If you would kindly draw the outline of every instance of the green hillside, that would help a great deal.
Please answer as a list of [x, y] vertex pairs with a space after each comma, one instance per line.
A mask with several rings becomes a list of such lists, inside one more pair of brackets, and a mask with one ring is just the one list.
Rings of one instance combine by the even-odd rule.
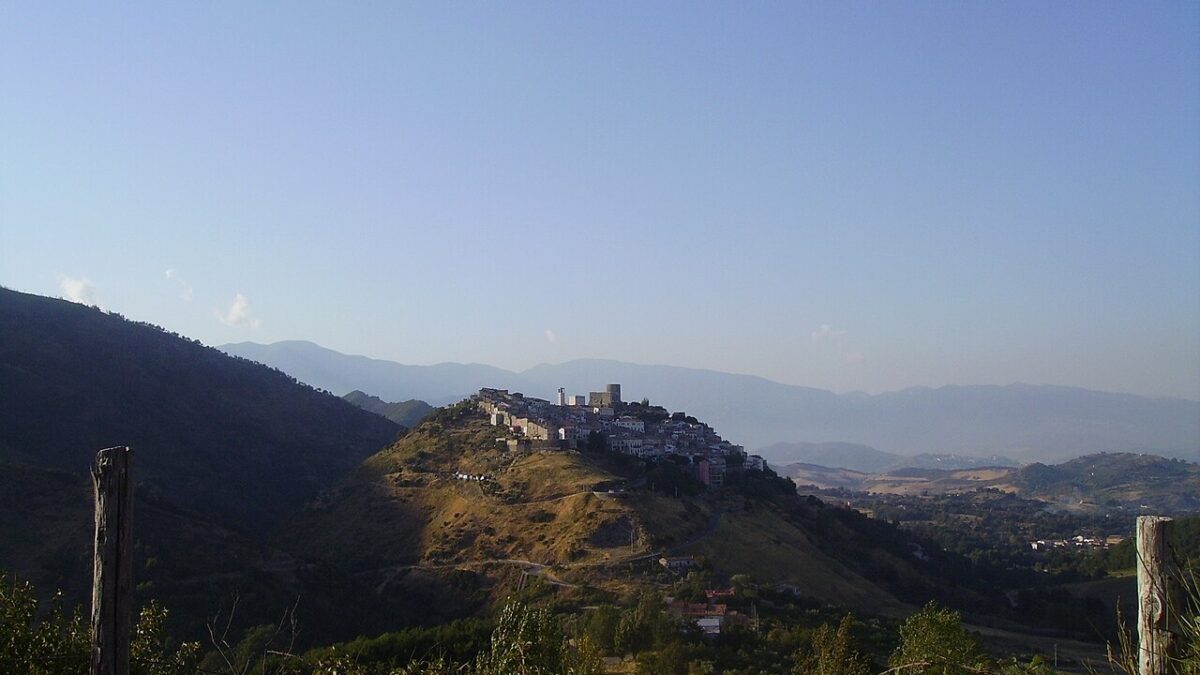
[[396, 436], [395, 424], [356, 408], [334, 396], [298, 384], [279, 371], [236, 358], [158, 328], [78, 304], [0, 289], [0, 461], [85, 474], [96, 450], [118, 444], [134, 447], [138, 482], [164, 495], [172, 503], [225, 526], [246, 531], [264, 531]]
[[[0, 526], [0, 567], [48, 592], [61, 588], [68, 604], [86, 603], [91, 584], [92, 502], [89, 468], [98, 449], [115, 445], [132, 446], [137, 490], [134, 512], [135, 568], [140, 601], [155, 597], [173, 608], [173, 630], [192, 639], [202, 637], [204, 620], [238, 596], [237, 626], [274, 621], [302, 595], [306, 600], [298, 611], [312, 630], [340, 636], [329, 616], [341, 597], [349, 597], [369, 616], [374, 595], [351, 580], [318, 570], [264, 543], [266, 532], [395, 437], [400, 427], [333, 396], [300, 384], [276, 370], [228, 355], [160, 329], [82, 305], [0, 289]], [[417, 620], [412, 612], [398, 619]]]
[[1161, 512], [1200, 511], [1200, 465], [1178, 459], [1170, 459], [1151, 454], [1119, 453], [1100, 453], [1080, 457], [1058, 465], [1031, 464], [1017, 471], [1006, 481], [1022, 493], [1050, 502], [1072, 501], [1102, 505], [1125, 504], [1139, 506], [1144, 505]]

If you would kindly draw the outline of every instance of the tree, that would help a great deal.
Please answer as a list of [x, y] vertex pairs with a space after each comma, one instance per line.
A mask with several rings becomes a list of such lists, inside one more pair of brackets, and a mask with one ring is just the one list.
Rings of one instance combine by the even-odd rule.
[[900, 628], [900, 643], [889, 659], [889, 665], [906, 674], [939, 675], [968, 675], [973, 670], [983, 670], [986, 666], [986, 660], [979, 650], [977, 642], [962, 626], [960, 615], [931, 601], [921, 610], [909, 617]]
[[519, 602], [510, 602], [501, 611], [488, 649], [476, 658], [475, 675], [592, 675], [597, 662], [589, 653], [586, 663], [571, 652], [560, 626], [547, 609], [535, 609]]
[[620, 610], [610, 605], [604, 605], [599, 607], [586, 618], [583, 625], [583, 635], [587, 638], [599, 649], [606, 653], [610, 654], [615, 652], [617, 628], [621, 618]]
[[799, 654], [792, 672], [796, 675], [869, 675], [869, 662], [854, 647], [850, 632], [854, 617], [847, 613], [835, 630], [829, 623], [823, 624], [814, 632], [808, 649]]

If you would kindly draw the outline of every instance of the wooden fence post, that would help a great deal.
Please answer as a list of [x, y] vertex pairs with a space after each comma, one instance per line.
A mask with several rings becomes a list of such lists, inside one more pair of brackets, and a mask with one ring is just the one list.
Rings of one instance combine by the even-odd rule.
[[132, 452], [128, 447], [115, 447], [98, 451], [92, 473], [95, 495], [95, 528], [93, 577], [91, 675], [128, 675], [132, 616], [132, 505], [133, 501]]
[[1170, 588], [1173, 582], [1174, 563], [1169, 546], [1172, 527], [1172, 518], [1157, 516], [1141, 516], [1137, 518], [1136, 533], [1138, 599], [1138, 659], [1139, 675], [1167, 675], [1170, 671], [1170, 659], [1172, 648], [1172, 635], [1169, 629], [1170, 615], [1174, 608], [1171, 602]]

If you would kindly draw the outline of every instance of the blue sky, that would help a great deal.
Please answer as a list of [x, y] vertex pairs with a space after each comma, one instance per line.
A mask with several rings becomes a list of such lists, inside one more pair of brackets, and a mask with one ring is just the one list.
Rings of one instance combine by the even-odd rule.
[[712, 368], [840, 391], [1023, 381], [1200, 399], [1200, 7], [1197, 3], [353, 3], [5, 4], [0, 13], [0, 284], [28, 292], [77, 298], [213, 343], [294, 339], [408, 363], [484, 362], [512, 369], [584, 356]]

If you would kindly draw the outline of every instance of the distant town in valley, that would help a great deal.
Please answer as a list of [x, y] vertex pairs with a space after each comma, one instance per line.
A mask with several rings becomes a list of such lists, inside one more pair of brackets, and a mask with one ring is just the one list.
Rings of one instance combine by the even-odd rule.
[[484, 388], [474, 397], [482, 411], [490, 416], [491, 424], [509, 430], [515, 437], [504, 439], [511, 449], [603, 449], [644, 459], [655, 459], [670, 456], [692, 467], [696, 478], [707, 487], [721, 487], [729, 469], [765, 470], [767, 465], [762, 456], [747, 453], [743, 447], [723, 439], [707, 424], [683, 412], [672, 412], [645, 399], [639, 402], [627, 402], [622, 399], [621, 385], [614, 383], [586, 395], [569, 395], [560, 387], [555, 403], [506, 390]]

